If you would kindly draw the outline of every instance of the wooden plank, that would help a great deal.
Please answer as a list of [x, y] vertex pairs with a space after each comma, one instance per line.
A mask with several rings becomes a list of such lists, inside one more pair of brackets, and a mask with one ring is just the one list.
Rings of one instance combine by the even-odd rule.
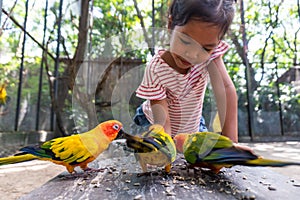
[[99, 199], [103, 200], [122, 199], [204, 199], [218, 199], [222, 200], [231, 199], [298, 199], [300, 194], [300, 183], [295, 180], [291, 180], [283, 175], [278, 174], [267, 168], [257, 167], [250, 167], [236, 166], [229, 169], [225, 169], [218, 175], [213, 174], [209, 171], [201, 169], [192, 170], [187, 168], [185, 162], [180, 155], [174, 163], [171, 174], [166, 174], [160, 169], [149, 169], [153, 171], [148, 175], [140, 176], [141, 170], [132, 153], [128, 153], [117, 150], [112, 153], [104, 154], [99, 157], [96, 162], [92, 163], [94, 167], [105, 168], [103, 172], [85, 173], [80, 173], [76, 175], [71, 175], [67, 173], [63, 173], [36, 190], [21, 198], [22, 200], [41, 199]]

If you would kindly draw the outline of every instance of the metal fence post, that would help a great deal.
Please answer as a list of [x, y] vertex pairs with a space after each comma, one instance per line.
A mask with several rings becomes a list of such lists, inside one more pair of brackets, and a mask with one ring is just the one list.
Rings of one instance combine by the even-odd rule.
[[1, 22], [2, 10], [2, 6], [3, 0], [0, 0], [0, 24], [1, 26]]
[[19, 75], [18, 93], [17, 98], [16, 112], [15, 123], [15, 131], [18, 131], [19, 129], [19, 124], [20, 106], [21, 102], [22, 88], [23, 77], [24, 63], [25, 55], [24, 57], [25, 52], [26, 36], [26, 27], [27, 23], [28, 13], [29, 0], [27, 0], [25, 6], [26, 8], [24, 21], [24, 25], [22, 48], [22, 54], [20, 66]]
[[[60, 51], [61, 34], [61, 30], [62, 12], [63, 0], [60, 0], [59, 9], [59, 16], [57, 34], [57, 38], [56, 57], [55, 62], [54, 77], [55, 77], [53, 86], [54, 88], [54, 101], [57, 101], [58, 91], [58, 78], [59, 74], [58, 71], [59, 67]], [[51, 131], [54, 131], [56, 126], [56, 114], [55, 114], [57, 107], [54, 107], [54, 105], [52, 105], [52, 108], [50, 122], [50, 126]]]
[[254, 130], [254, 126], [253, 121], [254, 120], [253, 115], [253, 101], [252, 92], [251, 75], [251, 71], [249, 63], [247, 51], [248, 51], [248, 44], [247, 37], [245, 29], [245, 25], [244, 6], [244, 1], [242, 0], [240, 2], [240, 6], [241, 24], [243, 29], [242, 30], [243, 51], [243, 52], [245, 59], [244, 63], [246, 67], [245, 74], [246, 78], [247, 94], [247, 98], [248, 104], [247, 109], [248, 107], [248, 113], [249, 135], [251, 139], [252, 140], [253, 140], [254, 134], [253, 135]]

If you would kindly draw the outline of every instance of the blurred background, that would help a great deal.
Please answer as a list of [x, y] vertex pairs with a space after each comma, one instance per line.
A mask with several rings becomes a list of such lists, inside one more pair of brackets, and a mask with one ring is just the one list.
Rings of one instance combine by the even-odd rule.
[[[35, 0], [0, 0], [0, 156], [5, 156], [16, 152], [19, 147], [44, 141], [51, 138], [64, 136], [88, 130], [104, 120], [115, 118], [124, 122], [126, 129], [134, 130], [131, 119], [137, 106], [144, 101], [135, 97], [135, 90], [142, 79], [146, 64], [157, 49], [166, 47], [168, 39], [167, 22], [167, 10], [170, 0]], [[237, 89], [239, 100], [239, 140], [250, 146], [260, 155], [272, 158], [299, 161], [300, 113], [300, 0], [238, 0], [236, 6], [236, 15], [230, 30], [224, 39], [231, 47], [224, 57], [228, 71]], [[2, 197], [6, 199], [15, 199], [30, 191], [65, 170], [60, 166], [40, 161], [33, 161], [28, 163], [2, 167], [0, 171]], [[211, 124], [216, 112], [215, 102], [209, 88], [206, 94], [203, 114], [207, 125]], [[298, 180], [300, 176], [296, 168], [284, 168], [276, 171]]]

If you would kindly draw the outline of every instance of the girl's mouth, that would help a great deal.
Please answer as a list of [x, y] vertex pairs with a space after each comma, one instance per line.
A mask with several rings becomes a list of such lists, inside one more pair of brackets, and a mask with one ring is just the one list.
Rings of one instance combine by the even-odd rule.
[[191, 66], [192, 64], [185, 59], [178, 55], [177, 54], [177, 58], [181, 61], [181, 63], [186, 66]]

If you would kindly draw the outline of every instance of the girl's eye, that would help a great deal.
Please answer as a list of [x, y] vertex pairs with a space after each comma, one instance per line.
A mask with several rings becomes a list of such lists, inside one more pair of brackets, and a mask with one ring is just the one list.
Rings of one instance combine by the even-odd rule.
[[180, 40], [183, 44], [188, 45], [192, 43], [188, 41], [183, 39], [180, 37], [179, 38]]
[[201, 47], [207, 52], [209, 52], [213, 50], [211, 49], [207, 49], [209, 48]]

